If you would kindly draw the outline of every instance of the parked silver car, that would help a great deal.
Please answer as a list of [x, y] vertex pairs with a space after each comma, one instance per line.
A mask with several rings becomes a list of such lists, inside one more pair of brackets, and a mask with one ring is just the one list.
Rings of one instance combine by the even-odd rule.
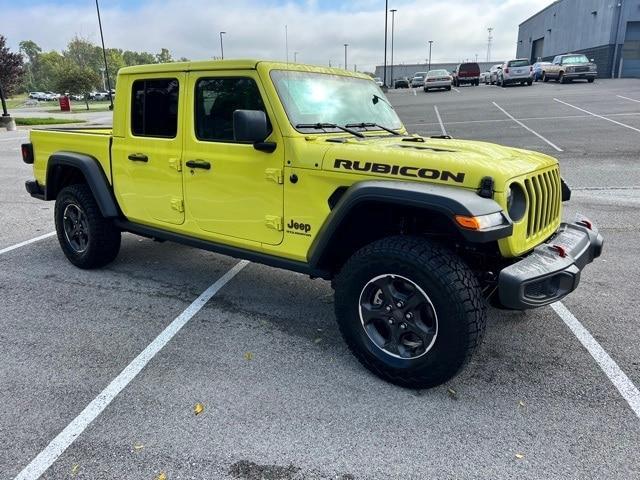
[[502, 67], [499, 71], [498, 84], [503, 87], [505, 87], [510, 84], [532, 85], [533, 81], [533, 70], [529, 60], [527, 59], [517, 59], [508, 61], [502, 65]]
[[431, 89], [442, 89], [451, 90], [452, 78], [448, 71], [443, 69], [438, 69], [436, 70], [430, 70], [427, 74], [425, 79], [424, 84], [423, 90], [426, 92]]
[[492, 86], [493, 85], [497, 84], [500, 70], [502, 69], [502, 64], [496, 64], [491, 67], [489, 71], [489, 82]]

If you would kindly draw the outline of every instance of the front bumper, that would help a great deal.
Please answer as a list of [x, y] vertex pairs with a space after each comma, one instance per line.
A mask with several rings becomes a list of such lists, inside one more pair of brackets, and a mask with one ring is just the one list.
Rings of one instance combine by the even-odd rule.
[[556, 235], [534, 249], [529, 255], [518, 262], [505, 268], [499, 273], [498, 290], [500, 302], [507, 309], [523, 310], [540, 307], [558, 301], [577, 288], [580, 280], [580, 275], [585, 266], [601, 255], [603, 244], [603, 238], [589, 220], [584, 219], [572, 224], [561, 224]]
[[597, 76], [597, 72], [565, 72], [564, 74], [565, 78], [572, 79], [583, 79], [596, 78]]

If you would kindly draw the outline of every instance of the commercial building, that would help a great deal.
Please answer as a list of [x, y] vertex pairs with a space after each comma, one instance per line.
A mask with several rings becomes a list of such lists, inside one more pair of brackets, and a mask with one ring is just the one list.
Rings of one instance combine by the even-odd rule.
[[555, 55], [570, 53], [582, 53], [597, 63], [599, 77], [640, 77], [640, 0], [558, 0], [518, 25], [517, 58], [528, 58], [532, 61], [551, 61]]

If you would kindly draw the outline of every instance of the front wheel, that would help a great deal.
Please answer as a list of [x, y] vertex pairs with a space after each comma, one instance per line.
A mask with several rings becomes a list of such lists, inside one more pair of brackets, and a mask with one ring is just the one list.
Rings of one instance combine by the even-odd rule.
[[79, 184], [66, 187], [61, 190], [56, 199], [54, 213], [57, 236], [64, 254], [71, 263], [80, 268], [87, 269], [102, 267], [115, 259], [120, 249], [121, 233], [113, 224], [112, 220], [103, 217], [90, 189], [86, 184]]
[[587, 79], [588, 83], [594, 83], [595, 78], [594, 80], [594, 78], [589, 78]]
[[477, 279], [461, 259], [446, 249], [421, 238], [398, 236], [380, 240], [362, 248], [348, 260], [335, 280], [335, 311], [340, 330], [351, 351], [366, 368], [385, 380], [409, 388], [429, 388], [442, 384], [456, 375], [467, 362], [482, 339], [486, 322], [485, 304]]

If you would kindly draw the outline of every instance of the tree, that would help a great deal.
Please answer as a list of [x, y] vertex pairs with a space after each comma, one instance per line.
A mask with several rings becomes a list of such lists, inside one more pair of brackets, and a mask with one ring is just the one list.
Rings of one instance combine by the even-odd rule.
[[19, 53], [12, 53], [6, 45], [6, 38], [0, 34], [0, 83], [2, 84], [5, 98], [13, 94], [21, 83], [24, 72], [23, 65], [23, 56]]
[[26, 62], [24, 66], [25, 72], [23, 86], [23, 90], [27, 92], [37, 90], [38, 88], [36, 80], [38, 74], [39, 60], [42, 50], [36, 43], [30, 40], [28, 40], [19, 42], [19, 50], [23, 57], [26, 57]]
[[84, 95], [87, 110], [89, 110], [88, 100], [88, 94], [100, 83], [100, 79], [96, 73], [91, 69], [87, 67], [81, 67], [72, 63], [64, 62], [66, 64], [59, 66], [55, 89], [59, 92]]
[[173, 61], [171, 54], [169, 50], [165, 48], [162, 48], [160, 53], [155, 55], [157, 56], [156, 57], [157, 63], [169, 63]]
[[156, 58], [152, 53], [145, 52], [124, 51], [122, 55], [125, 66], [131, 66], [145, 64], [151, 64], [156, 63]]

